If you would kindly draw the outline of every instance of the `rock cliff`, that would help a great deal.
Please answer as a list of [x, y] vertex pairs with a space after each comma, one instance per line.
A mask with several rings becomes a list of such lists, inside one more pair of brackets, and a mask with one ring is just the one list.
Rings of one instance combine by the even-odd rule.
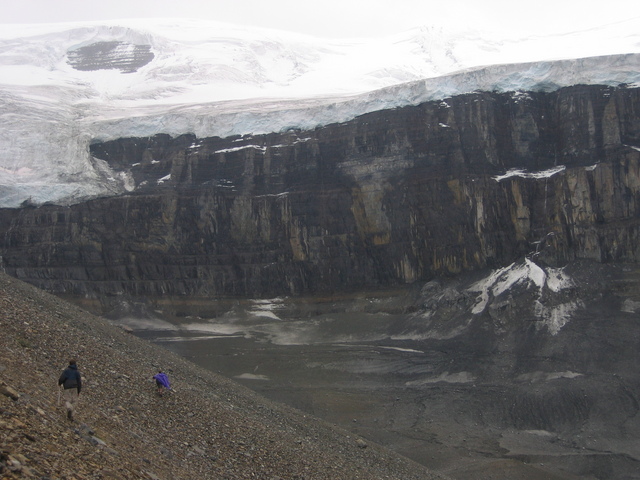
[[193, 135], [126, 138], [90, 145], [94, 162], [107, 165], [130, 183], [130, 194], [92, 200], [71, 206], [50, 205], [0, 210], [2, 268], [9, 274], [55, 293], [98, 299], [131, 298], [242, 296], [267, 297], [393, 286], [505, 264], [531, 253], [552, 265], [577, 258], [638, 262], [638, 217], [640, 205], [640, 88], [577, 85], [552, 92], [478, 93], [363, 115], [351, 121], [306, 131], [288, 131], [257, 136], [197, 138]]
[[132, 73], [137, 71], [137, 69], [149, 63], [154, 57], [150, 45], [139, 45], [118, 41], [102, 41], [70, 50], [67, 55], [67, 63], [77, 70], [90, 71], [108, 69], [115, 69], [119, 70], [123, 73]]

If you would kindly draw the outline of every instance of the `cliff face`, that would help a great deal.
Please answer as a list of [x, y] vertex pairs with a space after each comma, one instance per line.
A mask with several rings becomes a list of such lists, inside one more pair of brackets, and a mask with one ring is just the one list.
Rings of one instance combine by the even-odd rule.
[[226, 138], [196, 138], [192, 135], [121, 139], [92, 145], [91, 154], [136, 186], [130, 195], [96, 199], [68, 207], [51, 205], [0, 210], [2, 268], [8, 273], [52, 292], [87, 296], [277, 296], [399, 285], [510, 262], [523, 255], [534, 253], [550, 264], [576, 259], [639, 261], [640, 155], [640, 88], [576, 86], [549, 93], [480, 93], [364, 115], [352, 121], [312, 130]]
[[101, 41], [67, 51], [67, 63], [77, 70], [86, 71], [91, 71], [107, 69], [115, 69], [119, 70], [123, 73], [132, 73], [152, 61], [154, 55], [151, 51], [151, 45], [140, 45], [117, 41]]

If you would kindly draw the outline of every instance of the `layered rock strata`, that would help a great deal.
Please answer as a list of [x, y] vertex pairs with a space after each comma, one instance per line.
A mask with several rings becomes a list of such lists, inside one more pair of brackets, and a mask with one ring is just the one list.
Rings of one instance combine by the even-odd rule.
[[90, 146], [95, 162], [106, 164], [117, 174], [127, 176], [133, 187], [131, 194], [91, 200], [71, 206], [50, 205], [0, 210], [2, 268], [8, 273], [50, 291], [90, 297], [231, 296], [278, 296], [391, 286], [505, 264], [530, 253], [552, 264], [578, 258], [638, 262], [640, 190], [640, 89], [627, 87], [575, 86], [550, 93], [518, 92], [507, 94], [483, 92], [363, 115], [352, 121], [307, 131], [289, 131], [257, 136], [198, 138], [192, 135], [125, 138]]
[[106, 70], [119, 70], [123, 73], [133, 73], [153, 60], [154, 55], [151, 51], [151, 45], [141, 45], [118, 41], [101, 41], [67, 51], [67, 63], [77, 70], [85, 71]]

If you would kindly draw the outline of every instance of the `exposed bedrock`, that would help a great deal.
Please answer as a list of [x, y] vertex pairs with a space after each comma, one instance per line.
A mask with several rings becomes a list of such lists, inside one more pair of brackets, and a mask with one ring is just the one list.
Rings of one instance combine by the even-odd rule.
[[84, 71], [91, 71], [109, 69], [114, 69], [119, 70], [123, 73], [132, 73], [150, 62], [154, 57], [150, 45], [140, 45], [117, 41], [101, 41], [69, 50], [67, 53], [67, 61], [74, 69]]
[[106, 162], [116, 175], [128, 177], [133, 190], [127, 195], [95, 199], [71, 206], [50, 205], [0, 210], [2, 266], [7, 273], [50, 291], [90, 297], [221, 296], [278, 296], [393, 286], [505, 264], [530, 253], [552, 265], [578, 258], [638, 262], [640, 190], [640, 88], [576, 86], [549, 93], [481, 93], [459, 96], [442, 101], [366, 114], [351, 121], [312, 130], [227, 138], [159, 135], [148, 138], [126, 138], [92, 145], [91, 152], [97, 163]]

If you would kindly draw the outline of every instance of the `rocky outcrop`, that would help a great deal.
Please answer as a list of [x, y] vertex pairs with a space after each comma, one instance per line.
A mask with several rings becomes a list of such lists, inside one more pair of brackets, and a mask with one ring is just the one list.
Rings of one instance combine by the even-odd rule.
[[639, 261], [638, 234], [640, 199], [640, 89], [627, 87], [575, 86], [550, 93], [520, 92], [505, 94], [482, 92], [414, 106], [369, 113], [346, 123], [329, 125], [312, 131], [288, 131], [266, 135], [223, 138], [197, 138], [192, 135], [121, 139], [90, 146], [96, 162], [107, 163], [114, 173], [128, 177], [133, 191], [128, 195], [93, 200], [71, 206], [47, 206], [0, 210], [2, 268], [8, 273], [50, 291], [98, 298], [253, 296], [293, 295], [398, 285], [504, 264], [531, 253], [551, 264], [576, 259]]
[[151, 52], [151, 45], [141, 45], [118, 41], [100, 41], [67, 51], [67, 63], [77, 70], [86, 71], [91, 71], [109, 69], [119, 70], [123, 73], [132, 73], [152, 61], [155, 55]]

